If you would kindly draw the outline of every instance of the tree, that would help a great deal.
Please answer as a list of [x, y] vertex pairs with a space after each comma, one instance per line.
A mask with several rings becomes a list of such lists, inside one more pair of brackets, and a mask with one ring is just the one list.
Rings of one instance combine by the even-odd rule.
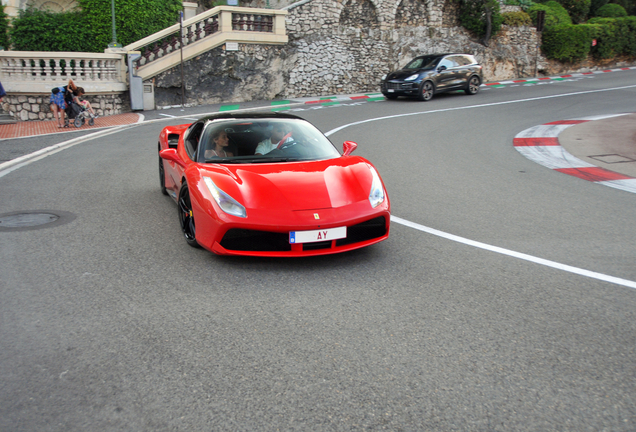
[[8, 22], [8, 17], [4, 10], [4, 6], [0, 6], [0, 46], [4, 48], [4, 49], [8, 49], [9, 47]]
[[499, 2], [496, 0], [459, 0], [460, 4], [460, 21], [462, 26], [479, 37], [484, 45], [488, 47], [489, 40], [499, 32], [504, 18], [501, 16]]

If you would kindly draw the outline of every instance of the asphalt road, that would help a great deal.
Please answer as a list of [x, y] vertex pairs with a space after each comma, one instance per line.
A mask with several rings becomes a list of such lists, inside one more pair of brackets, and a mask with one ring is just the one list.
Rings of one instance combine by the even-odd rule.
[[[66, 211], [74, 215], [42, 229], [0, 232], [0, 431], [312, 430], [497, 431], [591, 430], [632, 431], [636, 429], [636, 289], [570, 272], [571, 267], [636, 282], [636, 195], [549, 170], [521, 156], [512, 146], [514, 135], [527, 128], [555, 120], [636, 111], [636, 70], [545, 84], [488, 89], [475, 96], [441, 95], [426, 103], [403, 100], [299, 108], [294, 112], [317, 124], [339, 147], [344, 140], [358, 141], [357, 153], [373, 161], [387, 185], [394, 217], [440, 231], [436, 236], [394, 221], [388, 241], [347, 254], [303, 259], [222, 258], [186, 245], [179, 231], [175, 204], [158, 190], [156, 143], [161, 126], [184, 122], [177, 119], [142, 125], [71, 147], [0, 177], [0, 213], [36, 210]], [[450, 235], [561, 264], [555, 268], [468, 244]]]

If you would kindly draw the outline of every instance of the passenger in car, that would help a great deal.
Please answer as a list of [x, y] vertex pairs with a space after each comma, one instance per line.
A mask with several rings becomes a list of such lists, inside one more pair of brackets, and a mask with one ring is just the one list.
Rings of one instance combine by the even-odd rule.
[[275, 149], [279, 143], [286, 135], [292, 131], [291, 126], [287, 124], [278, 122], [273, 124], [271, 132], [270, 138], [264, 140], [259, 143], [255, 151], [255, 155], [264, 155]]
[[205, 158], [224, 157], [232, 157], [234, 156], [232, 152], [228, 152], [224, 149], [229, 146], [229, 139], [227, 134], [224, 129], [219, 129], [213, 133], [212, 138], [212, 142], [213, 144], [211, 149], [207, 149], [204, 154]]

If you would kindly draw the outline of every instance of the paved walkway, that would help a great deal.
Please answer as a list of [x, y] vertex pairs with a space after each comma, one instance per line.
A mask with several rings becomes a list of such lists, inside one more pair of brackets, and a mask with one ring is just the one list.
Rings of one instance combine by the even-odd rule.
[[67, 128], [59, 128], [57, 122], [53, 120], [43, 121], [27, 121], [8, 124], [0, 125], [0, 139], [15, 138], [51, 134], [55, 134], [67, 132], [71, 132], [123, 125], [138, 123], [143, 117], [135, 113], [126, 113], [122, 114], [100, 117], [96, 118], [93, 127], [86, 124], [79, 128], [75, 128], [72, 124]]

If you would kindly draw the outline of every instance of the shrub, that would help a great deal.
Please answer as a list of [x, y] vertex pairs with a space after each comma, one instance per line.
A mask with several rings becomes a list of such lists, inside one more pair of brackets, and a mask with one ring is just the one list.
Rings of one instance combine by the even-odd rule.
[[583, 59], [587, 57], [591, 49], [592, 33], [593, 29], [588, 25], [569, 25], [564, 25], [553, 26], [545, 29], [542, 36], [542, 52], [549, 58], [564, 62], [571, 62]]
[[591, 0], [589, 15], [591, 17], [597, 16], [597, 11], [603, 6], [608, 3], [609, 0]]
[[636, 55], [636, 17], [624, 17], [620, 18], [594, 18], [589, 21], [590, 25], [594, 25], [597, 29], [593, 36], [597, 41], [596, 46], [592, 48], [591, 52], [594, 57], [602, 59], [607, 59], [612, 58], [618, 55], [628, 55], [632, 56]]
[[[116, 0], [115, 5], [115, 10], [117, 41], [124, 46], [172, 25], [178, 21], [179, 12], [183, 9], [181, 0]], [[112, 25], [111, 2], [102, 0], [79, 0], [79, 4], [85, 16], [86, 21], [96, 33], [94, 50], [102, 52], [112, 40]]]
[[610, 18], [623, 17], [627, 16], [626, 10], [620, 5], [611, 3], [608, 3], [601, 7], [596, 11], [596, 16], [599, 17]]
[[527, 12], [532, 19], [533, 25], [536, 26], [537, 20], [537, 13], [540, 9], [545, 11], [545, 29], [552, 27], [572, 24], [572, 20], [566, 10], [560, 4], [555, 1], [550, 1], [543, 4], [535, 4], [529, 8]]
[[532, 20], [529, 14], [525, 12], [505, 12], [501, 14], [503, 19], [503, 24], [506, 25], [516, 27], [524, 26], [528, 26], [532, 24]]
[[4, 11], [4, 6], [0, 5], [0, 46], [7, 50], [9, 49], [9, 44], [8, 23], [8, 17]]
[[506, 0], [505, 3], [507, 5], [520, 6], [523, 11], [526, 11], [534, 2], [531, 0]]
[[609, 2], [607, 3], [617, 4], [623, 7], [626, 11], [628, 15], [629, 16], [636, 15], [636, 0], [609, 0]]
[[11, 41], [14, 49], [24, 51], [90, 51], [92, 47], [92, 34], [89, 27], [82, 20], [81, 13], [73, 11], [69, 12], [55, 13], [30, 8], [21, 12], [18, 18], [14, 20], [10, 32]]
[[574, 23], [579, 23], [584, 22], [587, 18], [591, 5], [591, 0], [559, 0], [559, 3], [563, 6], [570, 16]]
[[[14, 20], [10, 34], [14, 49], [26, 51], [49, 51], [102, 52], [112, 40], [112, 25], [111, 2], [102, 0], [78, 0], [81, 10], [58, 13], [29, 9], [21, 12], [19, 17]], [[124, 46], [176, 23], [181, 6], [181, 0], [116, 0], [115, 9], [117, 41]]]

